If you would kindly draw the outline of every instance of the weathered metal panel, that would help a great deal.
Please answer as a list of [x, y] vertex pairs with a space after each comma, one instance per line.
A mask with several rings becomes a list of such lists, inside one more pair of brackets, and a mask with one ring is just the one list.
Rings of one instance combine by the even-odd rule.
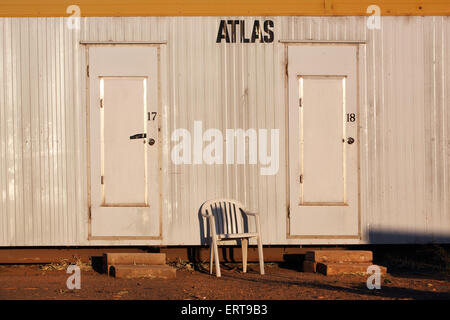
[[368, 32], [366, 79], [367, 83], [366, 102], [366, 119], [362, 129], [367, 139], [363, 144], [362, 158], [364, 186], [362, 196], [368, 198], [362, 215], [367, 219], [364, 225], [366, 241], [381, 243], [401, 243], [440, 241], [449, 241], [450, 214], [448, 204], [448, 167], [449, 163], [448, 148], [448, 103], [443, 87], [448, 86], [448, 70], [443, 70], [446, 63], [444, 46], [448, 46], [448, 27], [450, 20], [446, 17], [412, 18], [407, 17], [399, 18], [386, 17], [382, 19], [382, 32]]
[[[81, 30], [68, 30], [65, 18], [0, 18], [0, 187], [1, 193], [0, 246], [38, 245], [169, 244], [177, 245], [200, 244], [198, 209], [203, 201], [216, 197], [235, 198], [243, 202], [251, 209], [260, 211], [264, 244], [325, 243], [383, 243], [449, 241], [450, 227], [450, 144], [449, 77], [450, 17], [382, 17], [382, 30], [367, 30], [365, 17], [273, 17], [275, 41], [267, 44], [216, 44], [219, 20], [232, 18], [246, 21], [249, 29], [255, 19], [269, 19], [265, 17], [142, 17], [138, 18], [81, 18]], [[83, 41], [168, 41], [160, 49], [162, 197], [163, 241], [87, 241], [88, 222], [85, 47], [78, 43]], [[288, 197], [286, 147], [286, 128], [285, 45], [281, 40], [368, 41], [360, 46], [360, 183], [362, 240], [322, 239], [288, 239], [286, 226]], [[217, 128], [225, 135], [226, 128], [255, 128], [280, 129], [280, 166], [277, 176], [261, 176], [259, 165], [196, 164], [190, 165], [174, 165], [171, 160], [171, 133], [178, 128], [186, 128], [193, 134], [195, 121], [202, 121], [203, 129]]]
[[1, 173], [2, 181], [2, 245], [12, 246], [27, 245], [40, 245], [79, 244], [85, 240], [84, 230], [87, 220], [82, 218], [86, 216], [85, 161], [83, 157], [85, 150], [85, 141], [82, 100], [84, 85], [80, 81], [80, 57], [78, 47], [79, 38], [70, 30], [66, 28], [62, 18], [20, 19], [0, 19], [1, 33], [1, 86], [2, 134], [1, 138], [2, 152]]

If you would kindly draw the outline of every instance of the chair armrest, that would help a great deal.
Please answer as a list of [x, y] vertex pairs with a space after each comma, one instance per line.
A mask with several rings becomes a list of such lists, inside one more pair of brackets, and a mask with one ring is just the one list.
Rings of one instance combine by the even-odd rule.
[[254, 212], [246, 210], [247, 211], [244, 211], [246, 215], [253, 216], [259, 216], [259, 213], [258, 212]]
[[260, 227], [259, 214], [258, 212], [246, 211], [245, 212], [247, 216], [253, 216], [255, 218], [256, 226], [256, 231], [260, 236], [260, 229], [261, 229]]

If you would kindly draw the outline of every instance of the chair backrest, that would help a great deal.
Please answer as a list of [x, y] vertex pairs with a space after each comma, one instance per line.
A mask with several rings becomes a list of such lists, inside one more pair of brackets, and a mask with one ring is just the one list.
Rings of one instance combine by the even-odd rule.
[[248, 223], [247, 216], [245, 213], [245, 206], [236, 200], [226, 199], [213, 199], [215, 200], [210, 200], [203, 203], [201, 210], [202, 215], [209, 218], [214, 217], [216, 230], [216, 234], [231, 234], [244, 233], [248, 232]]

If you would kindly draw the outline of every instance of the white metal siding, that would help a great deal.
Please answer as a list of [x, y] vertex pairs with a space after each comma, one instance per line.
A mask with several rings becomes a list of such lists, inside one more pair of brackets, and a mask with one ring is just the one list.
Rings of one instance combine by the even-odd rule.
[[[163, 168], [163, 244], [198, 244], [200, 240], [198, 210], [203, 201], [217, 197], [235, 198], [260, 211], [264, 244], [313, 243], [342, 243], [346, 241], [329, 239], [322, 240], [286, 239], [286, 212], [287, 208], [285, 46], [277, 40], [367, 40], [367, 45], [360, 45], [361, 207], [363, 242], [423, 242], [435, 239], [448, 242], [450, 237], [450, 142], [449, 79], [450, 17], [382, 17], [382, 30], [367, 30], [364, 17], [241, 17], [250, 29], [254, 19], [274, 19], [275, 39], [272, 44], [215, 44], [219, 21], [228, 17], [144, 17], [140, 18], [82, 18], [81, 31], [66, 29], [64, 18], [0, 18], [0, 189], [1, 193], [0, 246], [40, 245], [73, 245], [159, 243], [147, 241], [88, 241], [85, 79], [85, 51], [78, 41], [145, 41], [168, 40], [167, 45], [161, 45], [162, 152]], [[172, 130], [183, 127], [193, 132], [194, 120], [203, 120], [203, 129], [216, 128], [225, 133], [226, 128], [280, 128], [280, 168], [276, 176], [261, 176], [256, 165], [173, 165], [170, 159]]]
[[449, 77], [448, 54], [450, 47], [450, 17], [411, 17], [397, 18], [389, 17], [382, 20], [382, 33], [368, 33], [366, 77], [367, 85], [365, 96], [365, 124], [362, 129], [367, 139], [363, 144], [362, 162], [364, 187], [362, 191], [366, 199], [364, 214], [366, 218], [365, 233], [371, 242], [419, 242], [436, 240], [450, 242], [450, 205], [449, 186], [450, 144]]
[[1, 142], [0, 185], [2, 194], [1, 213], [1, 244], [9, 246], [20, 245], [71, 244], [81, 243], [86, 237], [85, 227], [87, 222], [86, 209], [85, 134], [83, 92], [84, 86], [79, 68], [81, 61], [77, 49], [79, 39], [63, 25], [62, 19], [16, 19], [2, 18], [0, 22], [0, 82]]

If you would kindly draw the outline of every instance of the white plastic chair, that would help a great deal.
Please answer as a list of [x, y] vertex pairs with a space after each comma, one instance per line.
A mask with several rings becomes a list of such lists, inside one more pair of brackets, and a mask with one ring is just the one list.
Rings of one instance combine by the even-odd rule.
[[[262, 241], [260, 231], [260, 227], [259, 214], [255, 212], [251, 212], [245, 209], [243, 205], [237, 201], [228, 199], [207, 200], [201, 207], [201, 215], [209, 221], [210, 241], [210, 274], [212, 274], [213, 264], [213, 260], [215, 260], [216, 268], [216, 276], [221, 278], [218, 250], [218, 243], [240, 239], [242, 248], [243, 273], [247, 272], [247, 258], [248, 242], [250, 238], [256, 238], [258, 247], [258, 251], [260, 270], [260, 274], [264, 275], [264, 265]], [[249, 216], [255, 217], [256, 232], [248, 232], [248, 222], [245, 229]]]

